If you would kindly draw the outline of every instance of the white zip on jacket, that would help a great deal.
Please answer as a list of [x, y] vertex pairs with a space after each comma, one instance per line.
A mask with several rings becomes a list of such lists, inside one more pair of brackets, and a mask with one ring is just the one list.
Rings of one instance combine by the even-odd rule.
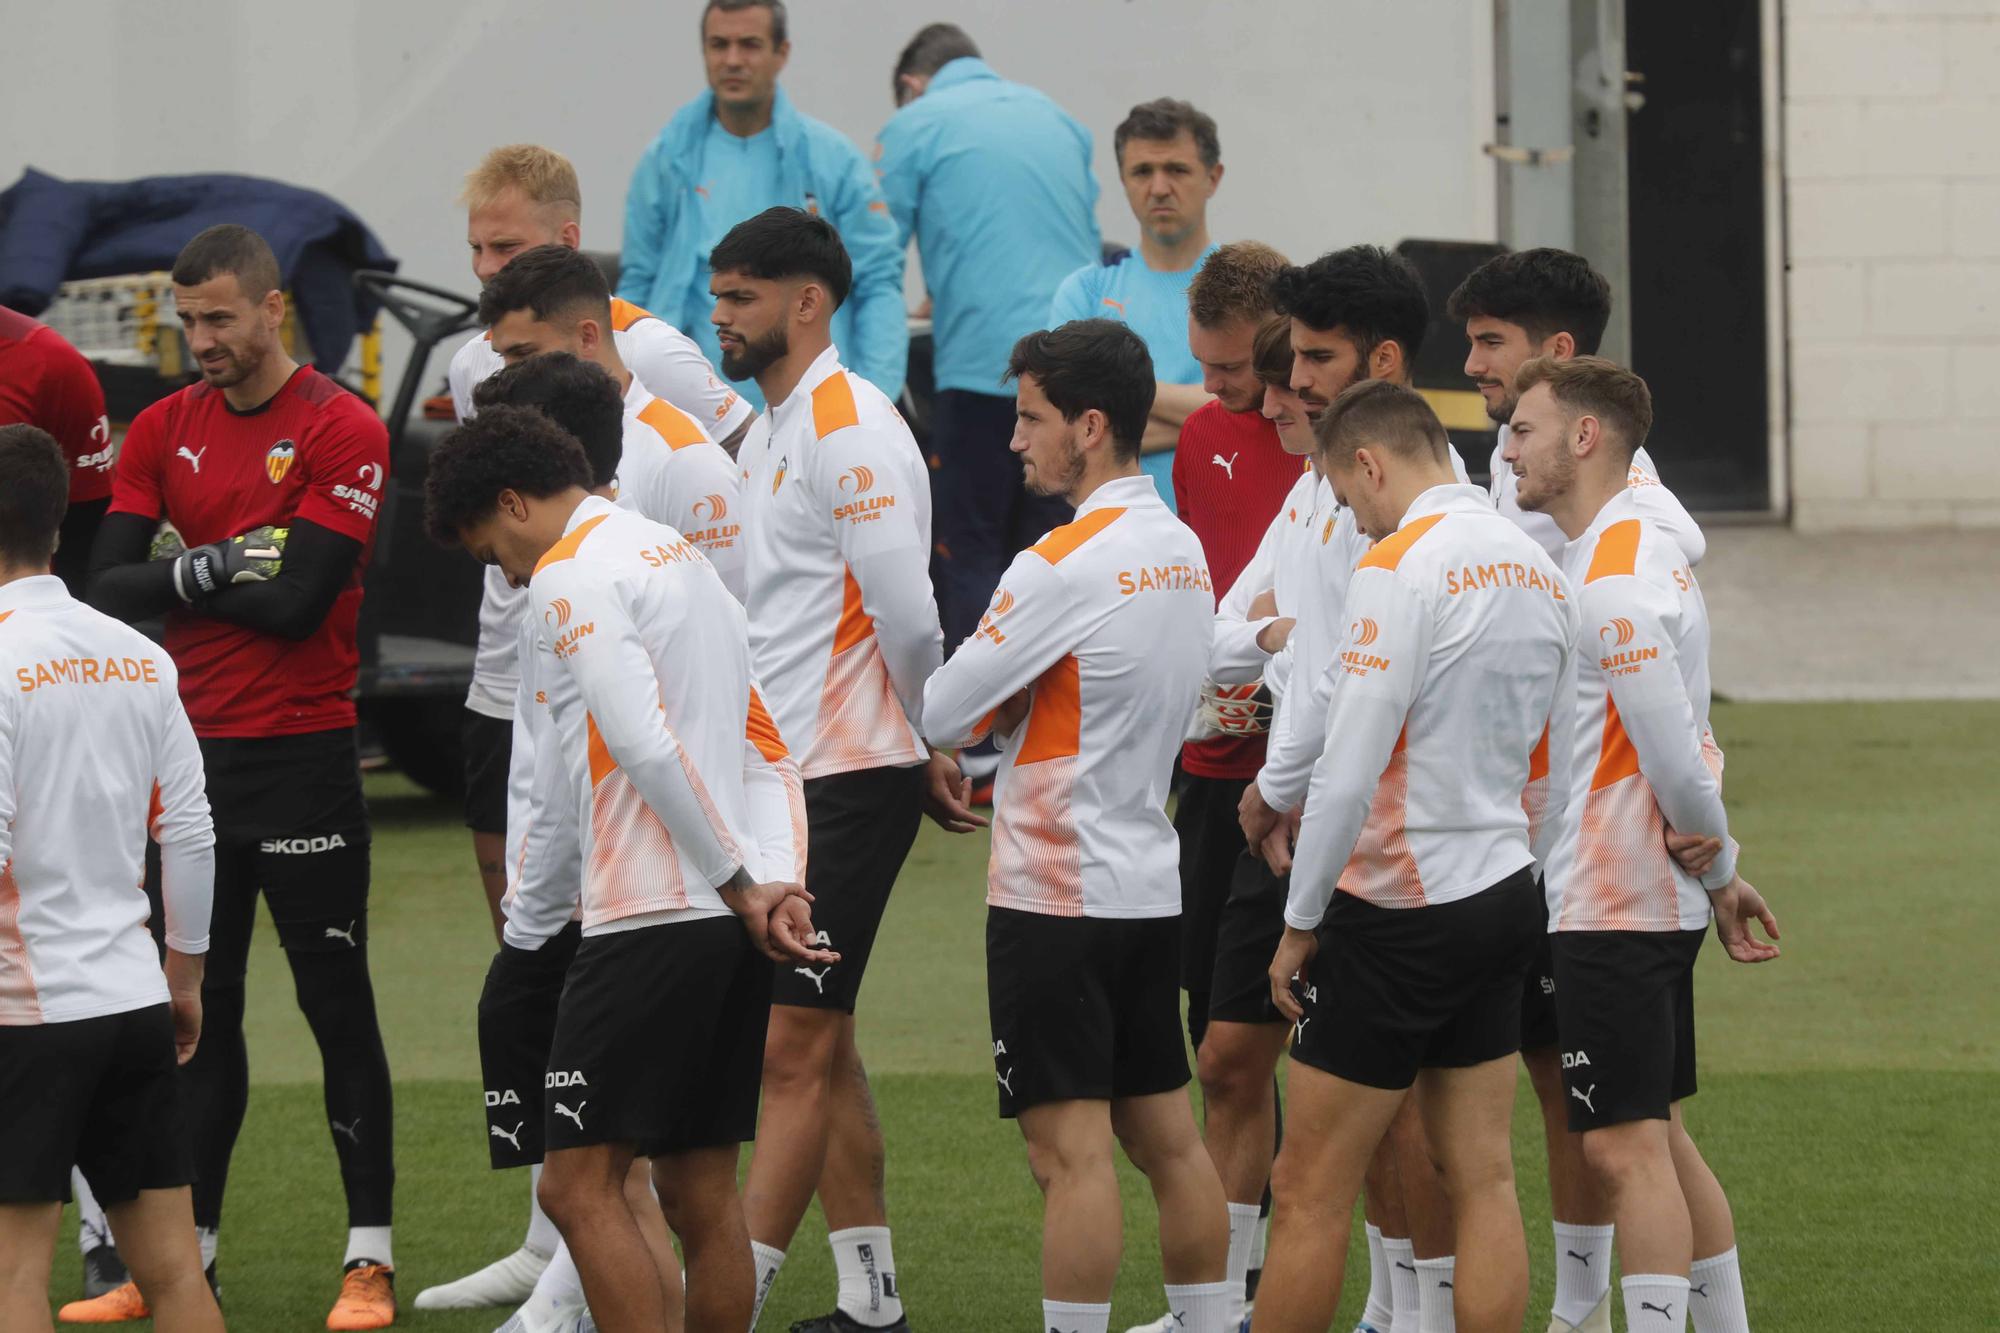
[[1356, 570], [1344, 601], [1350, 623], [1337, 655], [1322, 754], [1314, 769], [1290, 883], [1286, 921], [1299, 929], [1317, 928], [1337, 888], [1382, 908], [1414, 908], [1452, 902], [1482, 892], [1539, 858], [1530, 841], [1530, 788], [1547, 777], [1549, 807], [1537, 828], [1545, 838], [1560, 821], [1561, 761], [1571, 750], [1573, 657], [1578, 624], [1576, 604], [1548, 556], [1471, 484], [1434, 486], [1414, 499], [1399, 529], [1372, 548]]
[[149, 923], [144, 864], [148, 836], [160, 844], [167, 945], [182, 954], [206, 953], [213, 891], [214, 841], [201, 755], [178, 693], [178, 673], [165, 650], [132, 628], [73, 600], [59, 579], [45, 574], [0, 585], [0, 886], [0, 1025], [19, 1026], [79, 1020], [161, 1004], [170, 998]]
[[555, 665], [542, 684], [571, 793], [582, 872], [584, 934], [728, 911], [718, 890], [741, 867], [758, 882], [794, 882], [803, 874], [805, 845], [802, 783], [751, 680], [744, 614], [699, 549], [679, 533], [592, 496], [577, 507], [562, 538], [539, 563], [530, 582], [530, 612]]
[[[1721, 789], [1722, 756], [1709, 737], [1709, 626], [1704, 599], [1678, 535], [1647, 512], [1647, 489], [1629, 488], [1612, 497], [1568, 551], [1568, 579], [1577, 586], [1583, 624], [1575, 698], [1574, 756], [1565, 818], [1546, 875], [1552, 930], [1688, 930], [1705, 928], [1711, 911], [1706, 889], [1726, 887], [1736, 872], [1737, 847], [1728, 834]], [[1699, 879], [1680, 869], [1663, 844], [1668, 826], [1678, 832], [1719, 836], [1725, 848]]]
[[1001, 742], [1003, 760], [996, 782], [987, 902], [992, 906], [1059, 916], [1140, 918], [1179, 914], [1178, 841], [1165, 807], [1173, 763], [1206, 674], [1215, 615], [1212, 585], [1199, 540], [1162, 502], [1151, 480], [1143, 475], [1104, 482], [1079, 505], [1075, 518], [1014, 558], [977, 630], [931, 678], [924, 692], [925, 733], [940, 745], [964, 744], [989, 732], [994, 711], [1024, 689], [1032, 698], [1025, 720]]
[[[634, 377], [635, 385], [675, 406], [699, 423], [714, 441], [729, 438], [755, 410], [719, 377], [698, 345], [679, 330], [633, 303], [614, 298], [611, 304], [611, 337], [619, 358]], [[465, 705], [481, 715], [502, 720], [510, 717], [517, 680], [516, 633], [525, 605], [525, 591], [512, 589], [498, 570], [489, 570], [484, 584], [473, 680]], [[483, 330], [459, 347], [448, 366], [447, 381], [456, 419], [462, 423], [474, 415], [473, 397], [476, 386], [505, 365]]]
[[920, 726], [924, 683], [942, 660], [942, 635], [930, 580], [931, 516], [929, 471], [909, 429], [886, 395], [842, 365], [831, 346], [811, 364], [790, 395], [754, 422], [740, 451], [752, 661], [781, 734], [806, 778], [876, 767], [908, 767], [928, 760]]

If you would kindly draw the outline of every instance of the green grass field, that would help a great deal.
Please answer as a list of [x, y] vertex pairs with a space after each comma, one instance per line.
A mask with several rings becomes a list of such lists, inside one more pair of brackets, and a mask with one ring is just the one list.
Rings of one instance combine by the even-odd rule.
[[[1747, 876], [1767, 894], [1784, 925], [1786, 957], [1760, 969], [1733, 967], [1711, 947], [1701, 959], [1702, 1090], [1687, 1118], [1734, 1201], [1753, 1322], [1759, 1330], [2000, 1328], [2000, 1153], [2000, 1003], [1995, 989], [2000, 913], [1992, 867], [2000, 864], [2000, 704], [1719, 706], [1715, 722], [1729, 752], [1728, 789]], [[889, 1189], [900, 1274], [915, 1325], [931, 1331], [1037, 1328], [1039, 1204], [1015, 1129], [995, 1118], [985, 1019], [982, 945], [984, 838], [953, 839], [928, 826], [905, 870], [862, 996], [862, 1032], [890, 1147]], [[398, 1285], [406, 1303], [421, 1287], [457, 1276], [517, 1246], [525, 1216], [525, 1175], [487, 1170], [473, 1029], [474, 1005], [492, 943], [457, 812], [389, 777], [375, 781], [374, 972], [398, 1088]], [[336, 1288], [345, 1221], [319, 1099], [317, 1054], [292, 1000], [287, 972], [265, 927], [252, 963], [252, 1104], [232, 1177], [220, 1257], [226, 1316], [236, 1330], [318, 1329]], [[1153, 1210], [1141, 1180], [1126, 1173], [1126, 1246], [1112, 1328], [1154, 1317], [1160, 1308]], [[1516, 1123], [1517, 1159], [1534, 1275], [1533, 1329], [1546, 1322], [1551, 1253], [1538, 1126], [1524, 1078]], [[831, 1305], [832, 1267], [816, 1213], [801, 1231], [762, 1325], [777, 1330]], [[443, 1333], [493, 1329], [498, 1314], [404, 1314], [403, 1326]], [[75, 1247], [63, 1245], [53, 1285], [58, 1301], [79, 1290]], [[1350, 1282], [1340, 1329], [1351, 1327], [1362, 1282]]]

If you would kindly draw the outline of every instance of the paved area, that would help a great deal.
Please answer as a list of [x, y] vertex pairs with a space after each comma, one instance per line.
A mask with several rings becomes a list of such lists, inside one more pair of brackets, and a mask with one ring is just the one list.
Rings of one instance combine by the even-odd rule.
[[1735, 699], [1781, 700], [2000, 698], [2000, 530], [1975, 530], [1801, 535], [1785, 528], [1707, 525], [1708, 553], [1698, 571], [1714, 629], [1712, 665], [1715, 691]]

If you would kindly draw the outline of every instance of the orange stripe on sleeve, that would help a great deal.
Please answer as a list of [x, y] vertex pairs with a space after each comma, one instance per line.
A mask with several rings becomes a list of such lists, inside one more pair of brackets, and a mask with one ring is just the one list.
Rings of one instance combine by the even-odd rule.
[[155, 780], [152, 785], [145, 824], [149, 834], [157, 835], [159, 820], [164, 811], [159, 782]]
[[1035, 682], [1022, 745], [1013, 760], [1017, 767], [1053, 759], [1074, 756], [1080, 754], [1080, 678], [1077, 658], [1072, 654], [1062, 658]]
[[617, 763], [610, 753], [593, 716], [586, 713], [587, 751], [591, 782], [594, 787], [617, 769]]
[[1641, 525], [1638, 519], [1627, 519], [1614, 524], [1603, 531], [1594, 550], [1585, 583], [1593, 582], [1601, 578], [1634, 574], [1636, 567], [1636, 560], [1641, 532]]
[[614, 331], [621, 332], [628, 330], [637, 323], [647, 319], [656, 318], [651, 312], [630, 302], [614, 297], [611, 302], [611, 324]]
[[875, 631], [872, 619], [864, 609], [861, 591], [849, 568], [844, 575], [843, 604], [833, 646], [833, 655], [837, 656], [848, 649], [858, 646], [873, 636]]
[[859, 417], [851, 386], [844, 373], [836, 373], [823, 380], [812, 392], [811, 397], [815, 437], [821, 439], [839, 430], [859, 424]]
[[1394, 571], [1410, 548], [1443, 518], [1443, 514], [1431, 514], [1405, 525], [1383, 540], [1375, 544], [1359, 563], [1358, 568], [1378, 568]]
[[685, 413], [664, 400], [655, 398], [637, 414], [638, 419], [653, 429], [671, 449], [676, 450], [705, 441], [706, 437], [697, 423]]
[[1547, 778], [1550, 772], [1550, 728], [1546, 723], [1543, 731], [1530, 756], [1530, 767], [1528, 779], [1531, 783]]
[[548, 550], [537, 564], [534, 572], [539, 573], [549, 566], [574, 557], [584, 540], [608, 515], [601, 514], [588, 520], [566, 535]]
[[1059, 563], [1125, 513], [1123, 508], [1109, 507], [1093, 510], [1070, 523], [1055, 529], [1029, 549], [1052, 565]]
[[1590, 790], [1594, 792], [1641, 773], [1636, 751], [1624, 728], [1615, 703], [1607, 697], [1605, 723], [1598, 762], [1594, 771]]
[[746, 738], [752, 742], [765, 760], [774, 764], [788, 757], [789, 753], [774, 721], [757, 691], [753, 688], [749, 693], [748, 712], [746, 724]]

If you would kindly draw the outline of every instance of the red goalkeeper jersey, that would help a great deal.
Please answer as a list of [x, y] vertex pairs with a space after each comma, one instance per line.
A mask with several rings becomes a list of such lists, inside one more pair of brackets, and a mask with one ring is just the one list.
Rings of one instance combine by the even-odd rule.
[[133, 422], [116, 464], [111, 512], [172, 521], [189, 547], [222, 541], [257, 527], [306, 520], [362, 543], [364, 552], [324, 622], [304, 640], [295, 641], [186, 610], [168, 614], [165, 644], [180, 670], [182, 698], [197, 735], [206, 738], [290, 735], [351, 726], [357, 717], [351, 695], [359, 662], [355, 634], [365, 565], [389, 473], [386, 427], [363, 401], [310, 367], [303, 367], [263, 406], [243, 413], [230, 408], [222, 392], [205, 384], [193, 385], [148, 408]]
[[69, 499], [73, 503], [103, 499], [111, 493], [112, 446], [103, 393], [90, 362], [53, 329], [5, 307], [0, 307], [0, 424], [28, 423], [54, 436], [69, 465]]

